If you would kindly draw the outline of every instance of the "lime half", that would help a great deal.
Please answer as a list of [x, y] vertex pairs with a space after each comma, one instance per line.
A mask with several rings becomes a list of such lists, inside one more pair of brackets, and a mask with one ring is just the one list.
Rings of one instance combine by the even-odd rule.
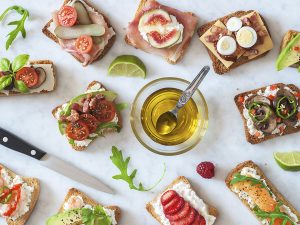
[[111, 75], [115, 75], [133, 77], [140, 77], [145, 78], [146, 76], [146, 68], [144, 64], [138, 57], [131, 55], [122, 55], [120, 56], [119, 56], [115, 59], [113, 61], [110, 65], [108, 70], [108, 74]]
[[296, 152], [286, 152], [282, 153], [278, 152], [274, 153], [274, 158], [277, 163], [282, 169], [290, 171], [300, 171], [300, 152], [298, 151]]

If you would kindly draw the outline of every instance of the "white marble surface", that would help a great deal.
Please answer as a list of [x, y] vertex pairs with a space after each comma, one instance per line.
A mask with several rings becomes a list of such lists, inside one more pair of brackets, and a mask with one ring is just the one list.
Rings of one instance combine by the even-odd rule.
[[[56, 212], [68, 189], [72, 187], [78, 188], [103, 204], [116, 204], [122, 208], [122, 219], [120, 224], [135, 225], [158, 224], [144, 209], [146, 203], [175, 178], [180, 175], [188, 176], [198, 194], [209, 203], [218, 208], [220, 214], [215, 225], [234, 224], [252, 225], [259, 223], [227, 188], [224, 183], [225, 176], [237, 163], [251, 159], [258, 163], [283, 194], [300, 210], [300, 173], [283, 172], [273, 160], [272, 152], [279, 151], [299, 150], [299, 133], [279, 138], [254, 146], [247, 143], [244, 136], [242, 121], [233, 101], [233, 97], [238, 93], [276, 82], [293, 83], [300, 86], [300, 74], [293, 69], [287, 69], [279, 73], [275, 71], [274, 64], [282, 35], [289, 29], [300, 29], [299, 20], [299, 0], [285, 0], [270, 1], [216, 0], [204, 1], [194, 0], [180, 1], [162, 0], [162, 2], [183, 10], [194, 11], [200, 18], [199, 23], [201, 24], [237, 10], [255, 9], [261, 12], [267, 21], [276, 46], [268, 55], [260, 60], [239, 67], [225, 76], [219, 76], [211, 72], [201, 87], [209, 107], [209, 129], [203, 141], [190, 152], [176, 157], [165, 157], [153, 154], [142, 147], [132, 133], [129, 121], [129, 108], [123, 112], [124, 127], [121, 133], [97, 140], [86, 152], [73, 152], [64, 138], [58, 132], [56, 121], [52, 118], [51, 111], [55, 106], [82, 92], [91, 80], [100, 80], [109, 88], [121, 94], [117, 101], [131, 103], [139, 89], [151, 80], [166, 76], [176, 76], [191, 80], [202, 66], [210, 63], [207, 53], [195, 36], [183, 60], [177, 65], [169, 65], [160, 58], [144, 53], [126, 45], [123, 40], [126, 24], [132, 19], [139, 0], [94, 0], [93, 3], [109, 17], [117, 32], [116, 43], [104, 59], [88, 67], [84, 68], [58, 46], [42, 34], [41, 29], [51, 16], [51, 12], [59, 7], [63, 0], [45, 0], [41, 1], [17, 0], [1, 1], [0, 11], [13, 4], [19, 4], [29, 9], [31, 16], [26, 25], [28, 35], [25, 41], [19, 37], [8, 52], [4, 50], [4, 38], [8, 31], [6, 26], [0, 25], [0, 55], [11, 58], [21, 53], [29, 53], [32, 59], [52, 59], [56, 66], [58, 81], [57, 90], [51, 94], [1, 98], [0, 108], [1, 116], [0, 126], [11, 131], [44, 150], [75, 164], [87, 172], [99, 177], [116, 190], [116, 196], [107, 195], [74, 182], [40, 166], [36, 161], [0, 146], [0, 162], [22, 175], [38, 177], [41, 181], [41, 195], [35, 211], [28, 222], [29, 225], [43, 224], [47, 218]], [[150, 185], [161, 175], [163, 162], [167, 164], [167, 173], [161, 184], [153, 192], [142, 193], [129, 190], [125, 182], [115, 181], [111, 177], [118, 172], [109, 159], [112, 144], [124, 150], [124, 156], [132, 156], [131, 168], [138, 168], [137, 180], [143, 182], [145, 186]], [[119, 54], [133, 54], [138, 56], [147, 64], [148, 74], [147, 79], [112, 78], [105, 75], [109, 64]], [[216, 163], [216, 178], [204, 181], [195, 171], [196, 165], [205, 159]], [[0, 224], [5, 224], [4, 220], [0, 220]]]

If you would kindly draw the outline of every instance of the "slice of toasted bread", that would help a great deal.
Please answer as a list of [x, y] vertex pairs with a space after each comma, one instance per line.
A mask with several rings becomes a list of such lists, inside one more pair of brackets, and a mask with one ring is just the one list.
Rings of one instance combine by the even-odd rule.
[[[88, 64], [90, 64], [94, 62], [103, 58], [113, 45], [115, 41], [116, 37], [116, 35], [113, 35], [109, 40], [103, 51], [100, 51], [93, 61]], [[52, 22], [53, 22], [53, 19], [52, 19], [43, 27], [42, 31], [46, 36], [54, 41], [58, 44], [59, 44], [58, 37], [57, 39], [56, 35], [49, 30], [50, 27]], [[112, 26], [110, 23], [109, 19], [102, 13], [87, 1], [83, 0], [81, 1], [83, 1], [90, 7], [97, 12], [102, 15], [109, 28], [113, 27]], [[64, 0], [63, 6], [69, 2], [73, 0]], [[81, 62], [78, 58], [70, 53], [77, 61]]]
[[[285, 35], [282, 40], [280, 48], [280, 53], [287, 45], [296, 35], [300, 33], [299, 31], [291, 30], [289, 30]], [[300, 66], [300, 62], [299, 62], [295, 64], [290, 67], [299, 68]]]
[[[175, 64], [182, 59], [191, 41], [191, 37], [183, 46], [180, 50], [180, 52], [179, 57], [178, 57], [174, 60], [170, 58], [166, 57], [165, 58], [166, 61], [171, 64]], [[146, 4], [147, 3], [153, 1], [157, 1], [155, 0], [141, 0], [137, 9], [136, 14], [135, 12], [135, 17], [136, 17], [143, 11]], [[126, 34], [124, 39], [127, 44], [132, 46], [136, 48], [136, 47], [130, 40]], [[191, 12], [184, 12], [193, 16], [195, 16], [195, 14]], [[193, 29], [196, 29], [196, 25], [195, 28]]]
[[[254, 136], [249, 133], [249, 130], [247, 124], [247, 120], [244, 118], [243, 113], [244, 105], [243, 103], [238, 101], [239, 97], [244, 97], [249, 95], [250, 94], [255, 94], [260, 90], [264, 91], [267, 87], [268, 86], [261, 88], [246, 92], [236, 95], [234, 99], [236, 106], [237, 106], [242, 118], [244, 122], [244, 126], [245, 134], [247, 141], [252, 144], [257, 144], [273, 138], [289, 134], [295, 133], [299, 131], [300, 131], [300, 127], [295, 128], [293, 127], [286, 127], [286, 128], [282, 134], [264, 134], [264, 138], [259, 138]], [[299, 88], [292, 84], [284, 85], [286, 84], [280, 83], [276, 83], [278, 84], [273, 84], [275, 85], [279, 88], [283, 88], [285, 86], [289, 87], [292, 91], [299, 92], [300, 92]]]
[[[90, 142], [88, 146], [75, 146], [71, 145], [73, 149], [77, 151], [81, 151], [86, 150], [87, 147], [97, 139], [97, 138]], [[100, 88], [102, 88], [106, 89], [103, 85], [103, 84], [97, 81], [92, 81], [88, 86], [86, 90], [88, 90], [95, 85], [99, 84]], [[60, 105], [56, 107], [52, 110], [52, 114], [57, 120], [56, 116], [56, 113], [61, 109], [63, 105]], [[118, 124], [121, 129], [122, 126], [122, 118], [119, 111], [115, 112], [117, 113], [118, 120]], [[116, 130], [112, 128], [108, 128], [104, 130], [104, 133], [107, 134], [116, 132]], [[68, 103], [67, 101], [66, 103]]]
[[[260, 58], [266, 55], [269, 52], [266, 52], [254, 58], [249, 60], [247, 57], [241, 57], [228, 68], [207, 48], [208, 53], [212, 61], [213, 67], [215, 72], [220, 75], [224, 74], [237, 67], [241, 65]], [[241, 17], [253, 12], [254, 12], [254, 10], [251, 10], [247, 11], [238, 11], [218, 19], [210, 22], [200, 27], [197, 32], [200, 38], [207, 30], [208, 30], [219, 20], [224, 23], [226, 21], [230, 18], [233, 17]], [[263, 22], [267, 29], [270, 35], [270, 32], [266, 23], [263, 17], [260, 15], [263, 21]]]
[[[148, 204], [147, 202], [146, 208], [149, 213], [162, 225], [165, 225], [161, 220], [159, 215], [155, 212], [155, 209], [153, 205], [155, 204], [155, 202], [159, 201], [159, 199], [164, 192], [170, 189], [171, 189], [177, 184], [181, 182], [182, 182], [188, 185], [190, 189], [192, 189], [193, 190], [191, 185], [189, 181], [186, 177], [182, 176], [181, 176], [176, 179], [160, 194], [151, 201]], [[211, 206], [207, 205], [209, 215], [216, 217], [218, 216], [218, 214], [217, 209]], [[182, 195], [181, 197], [183, 197]]]
[[[71, 196], [81, 196], [85, 204], [87, 204], [93, 206], [94, 206], [98, 205], [103, 206], [85, 194], [78, 190], [74, 188], [71, 188], [68, 192], [64, 200], [64, 201], [59, 210], [59, 212], [63, 212], [64, 210], [64, 205], [68, 200]], [[105, 208], [109, 209], [114, 211], [115, 215], [115, 218], [118, 224], [120, 224], [119, 223], [121, 216], [121, 211], [119, 207], [117, 206], [105, 206]]]
[[[22, 92], [11, 90], [4, 90], [5, 92], [6, 93], [0, 92], [0, 97], [9, 96], [21, 95], [36, 94], [41, 94], [50, 92], [56, 89], [56, 75], [54, 69], [54, 65], [52, 61], [48, 60], [33, 60], [35, 61], [31, 61], [28, 63], [31, 67], [31, 65], [44, 64], [50, 64], [51, 66], [52, 74], [47, 74], [45, 75], [50, 77], [47, 77], [45, 83], [48, 82], [50, 82], [51, 88], [45, 89], [35, 92], [22, 93]], [[43, 87], [44, 83], [40, 86]], [[52, 83], [53, 81], [53, 85]], [[39, 88], [40, 90], [40, 87]]]
[[[39, 180], [35, 178], [24, 177], [20, 177], [22, 178], [24, 182], [26, 182], [28, 186], [30, 186], [34, 188], [34, 191], [32, 192], [30, 205], [29, 210], [28, 212], [27, 212], [22, 216], [15, 220], [12, 220], [10, 217], [6, 218], [6, 221], [8, 225], [23, 225], [26, 223], [30, 216], [38, 200], [40, 191], [40, 187]], [[4, 166], [0, 164], [0, 168], [4, 168], [8, 173], [8, 175], [14, 178], [16, 175], [14, 172]]]
[[[300, 220], [300, 214], [283, 196], [272, 183], [265, 175], [258, 165], [257, 165], [252, 161], [247, 161], [237, 165], [228, 175], [225, 181], [226, 185], [232, 192], [230, 183], [236, 173], [240, 173], [243, 168], [245, 167], [249, 167], [255, 169], [260, 177], [265, 180], [267, 185], [270, 189], [271, 192], [275, 195], [277, 199], [290, 208], [293, 214], [294, 213]], [[248, 203], [245, 199], [240, 199], [252, 213], [256, 216], [252, 209], [251, 208]], [[238, 197], [239, 197], [237, 193], [235, 193]]]

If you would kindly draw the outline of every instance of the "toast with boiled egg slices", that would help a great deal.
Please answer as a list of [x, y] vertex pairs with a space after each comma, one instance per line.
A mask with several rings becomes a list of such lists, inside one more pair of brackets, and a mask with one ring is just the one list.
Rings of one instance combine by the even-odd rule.
[[[189, 45], [196, 28], [198, 21], [198, 17], [194, 14], [190, 12], [183, 12], [178, 10], [161, 4], [154, 0], [141, 0], [132, 23], [131, 21], [127, 28], [127, 32], [125, 38], [126, 43], [136, 48], [146, 52], [164, 57], [166, 61], [172, 64], [176, 64], [183, 56]], [[158, 27], [163, 27], [165, 31], [162, 33], [156, 29]]]
[[215, 221], [218, 214], [216, 209], [208, 205], [201, 199], [198, 196], [193, 189], [188, 179], [184, 176], [180, 176], [171, 183], [166, 189], [150, 202], [146, 206], [147, 211], [162, 225], [177, 224], [195, 224], [199, 225], [201, 224], [212, 225]]
[[[5, 204], [0, 203], [1, 213], [0, 217], [5, 217], [6, 221], [8, 225], [23, 225], [27, 222], [38, 200], [40, 191], [40, 187], [39, 180], [35, 178], [23, 177], [17, 175], [12, 171], [4, 166], [0, 164], [0, 181], [4, 181], [4, 186], [0, 187], [3, 191], [3, 187], [12, 186], [7, 188], [13, 189], [16, 188], [18, 184], [22, 184], [19, 190], [17, 189], [11, 192], [12, 193], [10, 199], [12, 200], [13, 196], [18, 199], [17, 195], [12, 194], [20, 191], [20, 199], [14, 212], [9, 216], [4, 216], [3, 212], [4, 208], [9, 207]], [[9, 181], [12, 184], [8, 184]]]
[[[273, 47], [273, 42], [267, 25], [263, 17], [257, 12], [253, 10], [247, 11], [238, 11], [203, 25], [198, 29], [198, 33], [200, 40], [205, 46], [212, 61], [215, 72], [220, 75], [224, 74], [241, 65], [260, 58], [266, 55]], [[248, 36], [248, 33], [252, 37], [256, 37], [257, 41], [252, 43], [244, 43], [240, 42], [242, 44], [237, 43], [237, 36], [242, 40], [242, 37]], [[230, 29], [235, 31], [229, 31], [226, 24], [233, 17]], [[254, 14], [256, 17], [255, 22], [250, 20]], [[230, 47], [234, 46], [236, 50], [235, 51]], [[218, 48], [222, 53], [221, 55], [218, 51]], [[244, 31], [244, 36], [240, 31]], [[223, 50], [222, 46], [227, 48]], [[237, 35], [240, 32], [241, 35]]]
[[257, 218], [262, 224], [277, 225], [298, 225], [300, 221], [300, 213], [285, 199], [271, 182], [267, 178], [259, 167], [254, 162], [250, 161], [246, 161], [238, 165], [229, 173], [226, 179], [226, 184], [231, 191], [237, 195], [237, 196], [243, 203]]
[[[63, 203], [60, 208], [58, 214], [51, 217], [47, 220], [47, 225], [68, 225], [83, 224], [82, 219], [82, 215], [83, 213], [79, 210], [85, 209], [90, 209], [94, 211], [96, 206], [100, 206], [104, 210], [105, 216], [110, 217], [111, 225], [118, 225], [121, 217], [121, 209], [117, 206], [103, 206], [93, 199], [88, 196], [82, 192], [72, 187], [68, 192], [65, 198]], [[76, 210], [74, 215], [72, 210]], [[64, 216], [64, 212], [69, 212], [67, 213]], [[106, 225], [108, 223], [100, 223]]]
[[[80, 8], [80, 12], [77, 12], [77, 20], [74, 26], [79, 25], [101, 24], [105, 27], [105, 32], [102, 36], [92, 37], [93, 46], [91, 51], [87, 53], [81, 53], [74, 51], [75, 38], [66, 39], [62, 39], [57, 36], [54, 31], [58, 24], [52, 19], [43, 27], [42, 31], [47, 37], [51, 39], [64, 48], [67, 49], [70, 47], [69, 52], [77, 61], [81, 62], [84, 67], [94, 62], [103, 58], [113, 45], [116, 39], [116, 35], [114, 29], [110, 23], [109, 19], [102, 13], [91, 4], [87, 1], [83, 0], [64, 0], [63, 6], [67, 5], [73, 7], [76, 2], [81, 4]], [[92, 56], [88, 54], [93, 54], [92, 57], [87, 58], [85, 55]], [[85, 14], [87, 18], [83, 19], [81, 17], [85, 16]], [[87, 13], [83, 12], [86, 11]], [[57, 13], [57, 11], [54, 12]]]
[[[108, 91], [103, 85], [103, 84], [97, 81], [93, 81], [87, 86], [86, 92], [74, 98], [70, 101], [62, 105], [58, 106], [52, 110], [52, 114], [54, 118], [58, 120], [58, 124], [61, 134], [65, 136], [74, 150], [81, 151], [85, 150], [91, 143], [99, 137], [102, 137], [107, 134], [110, 133], [120, 132], [122, 125], [122, 120], [121, 115], [117, 108], [116, 109], [115, 99], [117, 96], [116, 92]], [[74, 139], [67, 135], [66, 131], [69, 124], [78, 121], [82, 121], [82, 120], [86, 122], [86, 126], [81, 124], [81, 128], [84, 127], [84, 130], [77, 130], [81, 132], [85, 130], [89, 134], [85, 138], [81, 137], [78, 140]], [[97, 104], [94, 109], [91, 109], [92, 103], [96, 97], [97, 99], [95, 101]], [[71, 131], [76, 131], [75, 127], [72, 127]], [[80, 118], [75, 118], [74, 122], [72, 117], [76, 117], [79, 116]], [[83, 107], [87, 107], [87, 111], [85, 112]], [[102, 115], [100, 110], [105, 110]], [[82, 101], [84, 100], [88, 100], [90, 102]], [[103, 100], [105, 104], [101, 104]], [[85, 115], [89, 113], [89, 116]], [[103, 96], [102, 98], [97, 98]]]

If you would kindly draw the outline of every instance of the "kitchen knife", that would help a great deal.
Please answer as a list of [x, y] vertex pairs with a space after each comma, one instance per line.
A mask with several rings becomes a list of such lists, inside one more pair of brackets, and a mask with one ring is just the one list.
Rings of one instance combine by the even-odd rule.
[[40, 161], [41, 165], [42, 165], [73, 180], [100, 191], [112, 194], [114, 193], [111, 189], [96, 178], [86, 173], [72, 165], [56, 157], [45, 152], [30, 144], [13, 134], [1, 128], [0, 129], [0, 144], [15, 151], [19, 152], [36, 159]]

